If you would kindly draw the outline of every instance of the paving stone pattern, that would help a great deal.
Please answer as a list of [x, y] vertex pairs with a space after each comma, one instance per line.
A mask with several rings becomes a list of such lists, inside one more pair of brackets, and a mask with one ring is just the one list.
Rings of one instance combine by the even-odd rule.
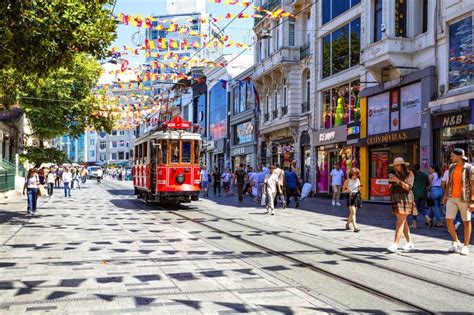
[[156, 213], [149, 211], [127, 195], [127, 187], [110, 190], [98, 187], [96, 183], [87, 183], [82, 189], [72, 191], [73, 198], [64, 198], [61, 190], [57, 189], [52, 199], [41, 198], [37, 216], [31, 217], [25, 216], [25, 198], [0, 206], [0, 314], [35, 313], [75, 313], [108, 314], [146, 312], [157, 314], [185, 314], [189, 313], [224, 314], [247, 312], [266, 314], [279, 314], [333, 312], [334, 307], [308, 294], [303, 289], [274, 277], [270, 273], [255, 269], [243, 259], [222, 250], [196, 235], [190, 233]]

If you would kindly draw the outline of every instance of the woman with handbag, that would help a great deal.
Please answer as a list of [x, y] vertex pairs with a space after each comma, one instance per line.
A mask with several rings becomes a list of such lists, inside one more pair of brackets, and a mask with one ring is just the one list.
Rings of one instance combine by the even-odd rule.
[[35, 214], [37, 208], [38, 188], [40, 184], [40, 180], [38, 175], [38, 171], [34, 168], [33, 168], [28, 171], [23, 190], [23, 195], [27, 194], [27, 214]]
[[414, 195], [412, 191], [414, 180], [414, 174], [406, 168], [409, 163], [406, 163], [402, 157], [397, 157], [390, 166], [394, 168], [394, 173], [389, 175], [390, 192], [392, 212], [397, 217], [394, 241], [387, 249], [393, 253], [398, 250], [400, 241], [403, 233], [407, 241], [406, 245], [401, 248], [406, 251], [414, 249], [414, 248], [407, 219], [409, 215], [416, 213], [416, 207]]
[[360, 172], [358, 168], [354, 167], [349, 170], [348, 178], [344, 182], [342, 192], [348, 193], [347, 198], [347, 205], [349, 212], [348, 219], [346, 225], [346, 229], [350, 231], [350, 223], [352, 223], [354, 228], [354, 232], [358, 232], [361, 230], [357, 227], [356, 220], [356, 214], [357, 208], [361, 208], [361, 202], [360, 189], [361, 185], [360, 180]]
[[429, 195], [430, 204], [432, 200], [432, 208], [436, 219], [436, 223], [435, 227], [444, 227], [441, 216], [440, 207], [442, 200], [443, 195], [442, 184], [442, 175], [440, 167], [436, 165], [431, 165], [429, 178], [430, 182], [430, 197]]

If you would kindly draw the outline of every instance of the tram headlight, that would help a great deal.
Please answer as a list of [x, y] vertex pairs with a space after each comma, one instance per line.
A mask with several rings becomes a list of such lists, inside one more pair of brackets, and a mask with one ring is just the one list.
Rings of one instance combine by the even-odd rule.
[[179, 184], [183, 184], [185, 180], [185, 176], [182, 174], [180, 174], [176, 176], [176, 182]]

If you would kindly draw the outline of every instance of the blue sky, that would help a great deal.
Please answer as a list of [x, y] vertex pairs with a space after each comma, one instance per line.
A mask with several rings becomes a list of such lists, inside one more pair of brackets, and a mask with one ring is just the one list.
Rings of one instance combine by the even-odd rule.
[[[131, 15], [140, 15], [144, 16], [153, 15], [161, 15], [166, 14], [166, 0], [118, 0], [114, 12], [114, 16], [122, 12]], [[233, 23], [228, 26], [225, 30], [226, 35], [228, 35], [230, 40], [249, 43], [252, 41], [253, 33], [251, 29], [253, 25], [253, 19], [235, 19]], [[132, 26], [118, 25], [117, 32], [117, 38], [111, 47], [133, 46], [131, 36], [140, 29]], [[205, 0], [206, 11], [214, 16], [225, 15], [230, 12], [236, 14], [240, 12], [245, 7], [237, 5], [217, 4]], [[127, 56], [131, 64], [141, 63], [144, 58], [139, 56]], [[224, 52], [236, 54], [242, 51], [242, 48], [226, 48]], [[217, 23], [223, 28], [230, 20], [229, 19], [223, 19]], [[254, 14], [253, 9], [249, 7], [243, 12], [247, 14]], [[250, 49], [243, 54], [253, 54]], [[145, 28], [141, 30], [145, 33]], [[195, 0], [188, 0], [191, 2]]]

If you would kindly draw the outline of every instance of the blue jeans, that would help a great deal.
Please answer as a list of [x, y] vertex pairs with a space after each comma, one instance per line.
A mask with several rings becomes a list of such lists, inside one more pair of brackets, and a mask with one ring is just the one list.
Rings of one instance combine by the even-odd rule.
[[38, 189], [36, 188], [28, 188], [27, 191], [27, 202], [28, 202], [27, 206], [27, 210], [30, 212], [36, 212], [37, 205]]
[[434, 203], [433, 210], [435, 218], [437, 223], [441, 223], [442, 222], [441, 217], [440, 206], [442, 199], [443, 193], [441, 187], [436, 186], [431, 188], [430, 196], [432, 200], [433, 198]]
[[64, 191], [65, 197], [69, 197], [67, 196], [71, 197], [71, 192], [70, 183], [66, 182], [64, 182]]

